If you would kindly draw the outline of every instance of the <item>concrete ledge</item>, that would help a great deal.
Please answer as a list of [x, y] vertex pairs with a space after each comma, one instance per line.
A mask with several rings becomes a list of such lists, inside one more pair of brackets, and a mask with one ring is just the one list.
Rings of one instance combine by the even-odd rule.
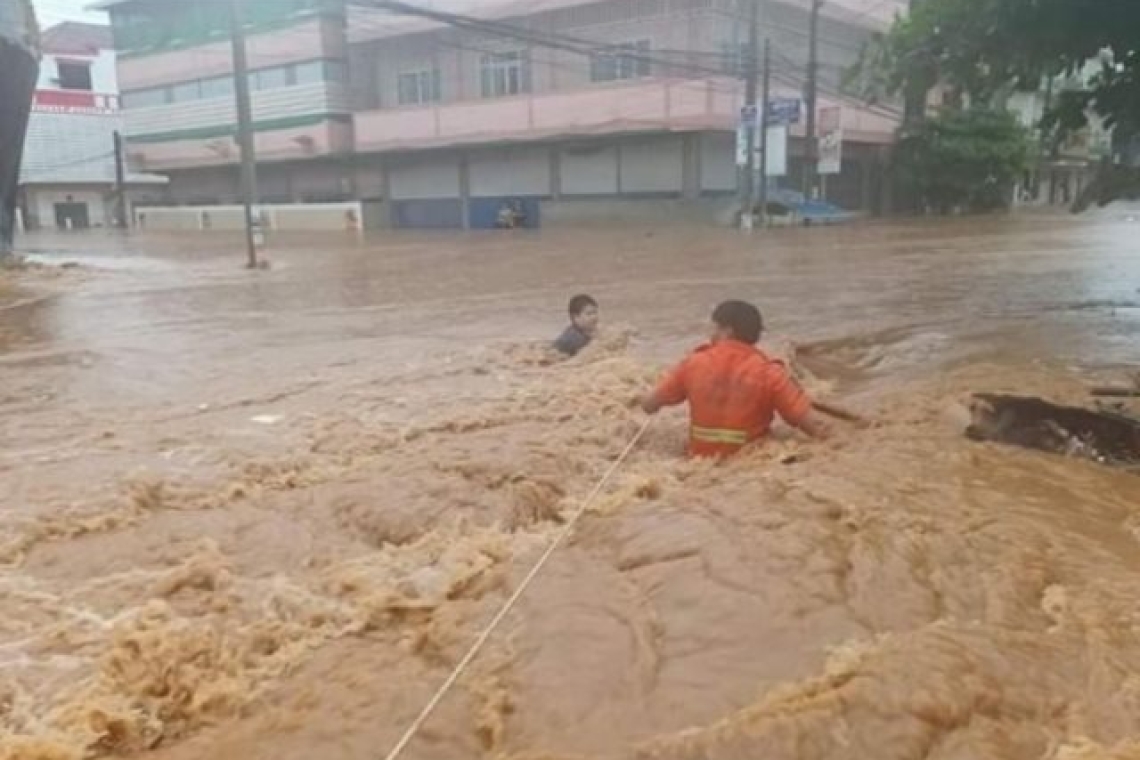
[[594, 198], [582, 199], [564, 198], [557, 200], [545, 201], [541, 203], [543, 227], [576, 226], [584, 223], [620, 225], [634, 223], [650, 223], [656, 226], [677, 225], [729, 226], [733, 222], [737, 208], [737, 200], [730, 198], [720, 198], [693, 200], [650, 198], [614, 198], [604, 199]]

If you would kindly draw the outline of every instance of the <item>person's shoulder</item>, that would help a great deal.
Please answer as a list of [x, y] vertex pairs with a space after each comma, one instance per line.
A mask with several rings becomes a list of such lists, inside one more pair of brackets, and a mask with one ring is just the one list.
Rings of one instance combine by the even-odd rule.
[[558, 350], [572, 356], [586, 346], [590, 341], [590, 337], [572, 325], [566, 328], [562, 333], [554, 342], [554, 347]]
[[682, 365], [703, 362], [710, 358], [714, 355], [715, 344], [711, 343], [707, 343], [697, 346], [685, 355], [681, 362]]
[[753, 361], [762, 366], [775, 369], [786, 369], [787, 365], [785, 361], [771, 356], [761, 349], [757, 347], [753, 349]]
[[790, 376], [790, 371], [786, 362], [781, 359], [772, 357], [757, 347], [748, 359], [750, 371], [760, 377], [767, 379], [779, 378], [785, 376]]

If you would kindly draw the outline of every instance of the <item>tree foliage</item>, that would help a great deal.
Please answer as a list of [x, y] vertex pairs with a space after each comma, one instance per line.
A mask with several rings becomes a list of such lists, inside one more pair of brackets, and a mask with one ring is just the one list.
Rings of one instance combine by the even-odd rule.
[[[1096, 72], [1078, 87], [1059, 90], [1041, 126], [1057, 140], [1088, 125], [1090, 115], [1100, 117], [1122, 146], [1140, 135], [1140, 0], [917, 0], [909, 15], [897, 18], [890, 31], [875, 38], [866, 48], [860, 63], [852, 73], [851, 83], [867, 99], [873, 101], [905, 93], [920, 102], [935, 84], [952, 87], [972, 104], [995, 104], [1015, 89], [1037, 90], [1044, 79], [1086, 73], [1091, 62]], [[1110, 192], [1096, 199], [1103, 202], [1135, 192], [1116, 176], [1104, 186], [1117, 188], [1117, 196]]]
[[897, 94], [912, 86], [928, 90], [938, 82], [959, 88], [974, 102], [990, 103], [994, 96], [1018, 85], [1036, 90], [1043, 77], [1081, 71], [1091, 61], [1101, 61], [1101, 69], [1077, 99], [1065, 105], [1065, 126], [1081, 127], [1086, 106], [1110, 124], [1134, 134], [1140, 126], [1140, 3], [1135, 0], [920, 0], [909, 15], [898, 18], [889, 32], [876, 38], [866, 50], [858, 72], [866, 94], [872, 98]]
[[1014, 184], [1030, 166], [1034, 151], [1032, 136], [1010, 113], [1000, 110], [975, 108], [962, 111], [948, 111], [938, 116], [907, 127], [900, 135], [895, 167], [904, 190], [923, 207], [939, 213], [948, 213], [954, 210], [984, 211], [1007, 207], [1011, 202]]

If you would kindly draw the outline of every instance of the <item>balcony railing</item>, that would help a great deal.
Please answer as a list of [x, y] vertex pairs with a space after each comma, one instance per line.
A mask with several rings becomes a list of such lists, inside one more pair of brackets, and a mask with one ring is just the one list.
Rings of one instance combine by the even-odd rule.
[[[743, 98], [742, 84], [731, 78], [696, 80], [659, 80], [591, 87], [574, 91], [533, 94], [505, 98], [359, 112], [355, 116], [357, 151], [382, 151], [494, 142], [511, 142], [603, 134], [666, 131], [734, 130]], [[893, 118], [849, 104], [820, 99], [820, 107], [842, 105], [845, 140], [886, 144], [891, 140], [898, 123]], [[793, 135], [802, 133], [802, 125], [793, 129]], [[793, 94], [778, 92], [775, 97]]]

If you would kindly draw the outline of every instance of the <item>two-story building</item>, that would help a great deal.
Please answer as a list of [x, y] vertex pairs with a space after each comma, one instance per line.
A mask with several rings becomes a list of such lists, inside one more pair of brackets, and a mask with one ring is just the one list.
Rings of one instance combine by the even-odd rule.
[[[81, 229], [93, 226], [112, 226], [116, 209], [115, 133], [123, 128], [119, 104], [116, 64], [110, 29], [106, 26], [68, 22], [47, 29], [42, 36], [42, 58], [26, 134], [24, 158], [19, 183], [19, 206], [23, 224], [29, 228]], [[129, 197], [161, 199], [164, 177], [126, 172], [124, 178]]]
[[1114, 151], [1113, 130], [1100, 119], [1093, 116], [1087, 126], [1075, 132], [1059, 144], [1050, 144], [1041, 133], [1042, 122], [1048, 110], [1064, 92], [1084, 89], [1089, 81], [1100, 71], [1101, 61], [1089, 61], [1083, 70], [1053, 78], [1044, 78], [1037, 89], [1015, 92], [1008, 100], [1008, 107], [1016, 114], [1023, 125], [1032, 130], [1043, 140], [1036, 170], [1019, 189], [1019, 203], [1034, 205], [1068, 205], [1074, 202], [1088, 184], [1093, 181], [1103, 161], [1111, 157]]
[[[504, 202], [522, 206], [530, 222], [651, 213], [707, 215], [729, 204], [739, 185], [736, 129], [744, 96], [743, 76], [751, 61], [747, 43], [748, 4], [737, 0], [487, 0], [429, 4], [431, 9], [461, 9], [462, 19], [393, 13], [336, 0], [248, 0], [244, 4], [262, 202], [316, 202], [357, 198], [384, 201], [391, 224], [409, 227], [490, 227]], [[238, 181], [228, 20], [216, 4], [145, 0], [102, 0], [115, 29], [131, 159], [139, 168], [170, 176], [169, 200], [184, 204], [217, 204], [237, 201]], [[840, 94], [840, 77], [871, 32], [883, 26], [902, 0], [831, 0], [824, 5], [820, 34], [820, 108], [842, 108], [843, 172], [829, 181], [829, 197], [852, 209], [871, 207], [882, 150], [893, 138], [897, 114], [861, 106]], [[811, 0], [766, 0], [761, 35], [771, 40], [773, 97], [798, 97], [805, 81]], [[792, 126], [785, 184], [798, 187], [803, 148], [803, 122]]]
[[[119, 75], [131, 164], [141, 169], [169, 175], [171, 201], [204, 205], [233, 202], [237, 199], [239, 151], [234, 140], [236, 116], [228, 3], [172, 0], [104, 0], [94, 6], [109, 11], [119, 56]], [[244, 0], [241, 5], [247, 35], [256, 148], [260, 165], [261, 199], [267, 202], [317, 201], [349, 198], [353, 189], [344, 179], [354, 145], [348, 84], [345, 6], [343, 0]]]

